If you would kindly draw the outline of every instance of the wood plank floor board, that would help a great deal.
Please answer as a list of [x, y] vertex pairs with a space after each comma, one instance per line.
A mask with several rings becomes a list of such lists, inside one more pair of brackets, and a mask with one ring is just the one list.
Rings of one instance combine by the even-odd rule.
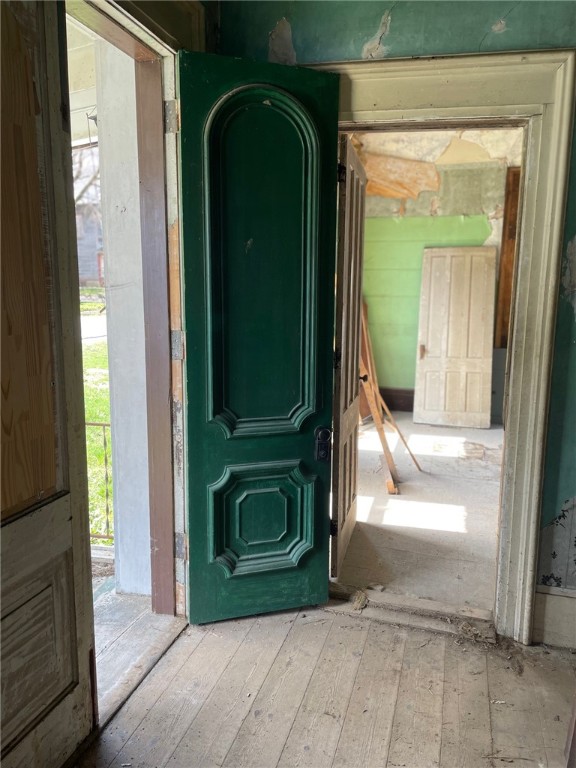
[[333, 763], [333, 768], [379, 768], [386, 764], [398, 691], [407, 632], [390, 626], [386, 627], [370, 621], [369, 632], [335, 755]]
[[576, 685], [576, 677], [574, 673], [575, 658], [564, 652], [564, 656], [572, 666], [571, 675], [564, 664], [558, 664], [558, 651], [553, 655], [545, 652], [533, 653], [531, 648], [526, 654], [522, 664], [523, 670], [519, 681], [526, 689], [526, 693], [531, 702], [531, 720], [534, 724], [542, 744], [541, 749], [546, 758], [542, 764], [548, 768], [564, 768], [565, 760], [563, 752], [570, 720], [570, 712]]
[[290, 766], [308, 766], [312, 768], [323, 768], [332, 764], [357, 672], [363, 653], [369, 628], [369, 622], [347, 616], [336, 616], [305, 694], [278, 764], [279, 768], [286, 768]]
[[[488, 672], [494, 761], [496, 765], [512, 762], [527, 766], [531, 765], [552, 768], [548, 762], [542, 726], [542, 718], [536, 692], [530, 683], [530, 676], [526, 677], [526, 664], [520, 675], [516, 669], [514, 663], [504, 655], [493, 655], [488, 658]], [[562, 768], [557, 763], [553, 768]]]
[[562, 753], [569, 723], [576, 677], [576, 657], [567, 652], [502, 643], [497, 646], [374, 622], [363, 617], [335, 614], [321, 608], [316, 608], [186, 629], [120, 710], [76, 768], [221, 768], [300, 768], [304, 766], [342, 768], [484, 768], [508, 765], [565, 768]]
[[428, 768], [439, 765], [442, 722], [443, 689], [445, 646], [449, 639], [419, 631], [413, 631], [407, 637], [387, 765], [392, 766], [408, 766], [412, 768]]
[[120, 768], [124, 765], [132, 765], [141, 768], [159, 768], [186, 732], [198, 712], [256, 620], [249, 618], [210, 625], [203, 638], [170, 686], [158, 699], [112, 763], [112, 768]]
[[148, 671], [152, 669], [168, 647], [186, 626], [185, 620], [171, 616], [153, 614], [149, 610], [140, 616], [113, 642], [101, 654], [97, 660], [97, 672], [99, 711], [101, 721], [107, 721], [112, 714], [135, 688]]
[[443, 768], [453, 768], [457, 766], [492, 766], [492, 746], [488, 681], [485, 649], [468, 644], [462, 645], [446, 640], [442, 731], [440, 763]]
[[263, 616], [258, 618], [192, 723], [170, 756], [167, 765], [189, 765], [198, 768], [221, 766], [241, 725], [251, 708], [256, 696], [297, 616], [297, 612], [287, 612]]
[[75, 768], [108, 768], [159, 698], [172, 684], [195, 649], [205, 636], [206, 630], [202, 628], [189, 626], [149, 673], [141, 685], [135, 690], [112, 720], [104, 729], [98, 739], [81, 759]]
[[285, 744], [302, 700], [335, 617], [327, 612], [313, 611], [300, 613], [265, 680], [229, 751], [223, 764], [227, 768], [259, 768], [276, 766]]
[[142, 595], [116, 595], [113, 591], [105, 594], [97, 600], [94, 606], [95, 622], [95, 650], [97, 659], [139, 618], [150, 612], [150, 598]]

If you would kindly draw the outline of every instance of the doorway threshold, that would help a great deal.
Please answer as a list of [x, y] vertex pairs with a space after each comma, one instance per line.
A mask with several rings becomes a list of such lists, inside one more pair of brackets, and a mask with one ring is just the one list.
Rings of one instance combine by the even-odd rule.
[[437, 601], [388, 592], [380, 587], [361, 589], [331, 581], [330, 590], [331, 600], [325, 608], [332, 612], [354, 615], [388, 624], [451, 634], [476, 641], [495, 643], [496, 637], [492, 612], [484, 609], [468, 607], [457, 607]]
[[109, 576], [93, 585], [94, 601], [95, 645], [97, 675], [99, 726], [103, 727], [119, 709], [176, 639], [188, 624], [184, 618], [152, 613], [150, 597], [145, 595], [123, 594], [116, 593], [114, 576]]

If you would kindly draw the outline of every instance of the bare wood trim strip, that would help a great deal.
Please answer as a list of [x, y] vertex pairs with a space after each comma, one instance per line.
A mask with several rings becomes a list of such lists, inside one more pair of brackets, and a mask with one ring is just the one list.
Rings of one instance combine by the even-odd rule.
[[160, 60], [137, 63], [135, 70], [140, 188], [143, 286], [144, 301], [149, 470], [151, 559], [152, 571], [152, 608], [154, 612], [174, 615], [176, 609], [175, 588], [174, 504], [173, 499], [170, 337], [168, 294], [168, 269], [165, 190], [164, 185], [164, 143]]
[[517, 237], [517, 229], [519, 206], [521, 169], [517, 167], [512, 167], [507, 169], [502, 241], [500, 258], [494, 347], [499, 348], [506, 348], [508, 344], [514, 271]]

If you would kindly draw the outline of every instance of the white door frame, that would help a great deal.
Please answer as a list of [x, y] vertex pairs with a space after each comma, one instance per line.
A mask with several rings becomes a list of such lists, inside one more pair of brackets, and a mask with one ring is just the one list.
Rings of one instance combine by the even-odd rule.
[[313, 68], [338, 72], [341, 76], [340, 105], [340, 130], [403, 130], [453, 126], [496, 127], [513, 125], [525, 127], [525, 152], [520, 234], [513, 299], [512, 338], [509, 350], [509, 372], [506, 429], [502, 474], [497, 582], [494, 613], [497, 632], [526, 644], [531, 643], [550, 376], [574, 98], [575, 51], [550, 51], [317, 65]]

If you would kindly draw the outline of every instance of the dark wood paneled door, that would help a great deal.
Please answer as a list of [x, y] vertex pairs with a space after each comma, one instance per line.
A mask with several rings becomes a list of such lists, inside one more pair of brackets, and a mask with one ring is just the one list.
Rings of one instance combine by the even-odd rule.
[[358, 444], [358, 428], [360, 413], [360, 397], [359, 376], [362, 298], [362, 274], [364, 239], [364, 217], [366, 174], [359, 158], [349, 138], [342, 135], [339, 150], [338, 259], [337, 270], [335, 354], [336, 364], [334, 403], [334, 443], [332, 515], [331, 574], [334, 578], [339, 573], [356, 521]]
[[332, 419], [332, 368], [336, 215], [338, 77], [331, 74], [185, 52], [180, 55], [183, 260], [186, 340], [188, 526], [189, 530], [189, 621], [196, 623], [320, 603], [327, 601], [330, 479], [330, 430]]

